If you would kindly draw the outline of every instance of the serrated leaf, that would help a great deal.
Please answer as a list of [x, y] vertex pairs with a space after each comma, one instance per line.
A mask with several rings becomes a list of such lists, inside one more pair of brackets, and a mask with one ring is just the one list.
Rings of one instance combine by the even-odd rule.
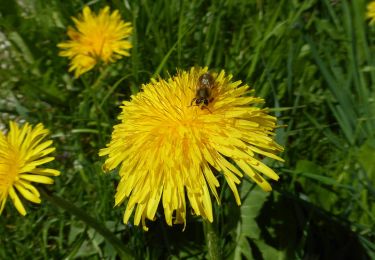
[[241, 213], [241, 220], [242, 228], [241, 233], [249, 238], [258, 239], [260, 234], [260, 230], [257, 223], [255, 219], [259, 214], [260, 210], [270, 193], [265, 192], [260, 188], [251, 184], [248, 182], [244, 182], [241, 191], [241, 197], [246, 196], [240, 209]]
[[253, 185], [248, 182], [243, 182], [240, 193], [242, 200], [242, 205], [240, 209], [240, 221], [237, 226], [236, 246], [235, 248], [234, 259], [241, 259], [242, 255], [246, 257], [246, 259], [253, 259], [252, 255], [252, 251], [247, 239], [259, 239], [260, 235], [260, 230], [256, 221], [256, 218], [259, 214], [262, 207], [270, 193], [265, 192], [258, 187]]
[[252, 252], [251, 248], [244, 234], [241, 234], [241, 227], [240, 222], [239, 225], [237, 227], [237, 232], [240, 236], [238, 238], [238, 242], [236, 243], [236, 247], [234, 252], [234, 256], [233, 259], [236, 260], [241, 260], [244, 258], [241, 256], [245, 256], [245, 258], [251, 260], [253, 259]]
[[286, 259], [286, 255], [284, 251], [277, 250], [277, 249], [267, 244], [262, 241], [258, 240], [259, 241], [254, 241], [261, 253], [262, 253], [263, 259], [281, 260]]

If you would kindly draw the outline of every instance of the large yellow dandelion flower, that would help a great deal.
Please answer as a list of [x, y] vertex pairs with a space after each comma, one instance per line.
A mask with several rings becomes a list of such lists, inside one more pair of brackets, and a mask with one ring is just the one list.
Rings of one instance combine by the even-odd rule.
[[127, 40], [132, 30], [131, 23], [122, 21], [118, 9], [111, 13], [109, 7], [102, 8], [98, 15], [92, 12], [87, 5], [83, 10], [83, 14], [78, 18], [72, 18], [77, 29], [69, 27], [67, 33], [70, 39], [68, 41], [58, 44], [59, 48], [63, 49], [58, 55], [67, 57], [71, 60], [69, 72], [75, 70], [75, 77], [78, 77], [82, 74], [90, 70], [100, 61], [107, 63], [112, 62], [124, 56], [129, 56], [128, 50], [132, 47], [131, 43]]
[[369, 20], [370, 18], [370, 24], [374, 24], [375, 22], [375, 1], [370, 2], [367, 6], [367, 13], [366, 15]]
[[[278, 174], [261, 162], [257, 155], [267, 156], [281, 161], [283, 160], [274, 154], [284, 149], [273, 140], [276, 118], [267, 114], [267, 110], [259, 108], [255, 105], [263, 103], [263, 99], [252, 96], [248, 85], [241, 85], [240, 81], [233, 82], [224, 72], [207, 74], [207, 68], [201, 69], [193, 68], [188, 72], [182, 72], [167, 81], [160, 79], [143, 86], [143, 91], [132, 97], [132, 101], [123, 101], [122, 112], [119, 117], [121, 123], [115, 126], [110, 144], [99, 152], [99, 156], [108, 156], [103, 169], [111, 170], [119, 166], [120, 180], [115, 197], [115, 205], [119, 205], [128, 199], [123, 222], [127, 222], [135, 209], [134, 224], [138, 225], [141, 220], [145, 230], [145, 218], [153, 220], [160, 201], [163, 207], [166, 221], [170, 226], [174, 223], [186, 223], [186, 196], [194, 213], [212, 222], [213, 218], [210, 192], [214, 195], [219, 204], [219, 197], [217, 191], [219, 184], [218, 177], [223, 176], [234, 194], [237, 205], [242, 204], [237, 188], [244, 173], [266, 191], [271, 191], [271, 186], [261, 174], [278, 181]], [[207, 81], [207, 76], [211, 75], [212, 82]], [[197, 92], [197, 86], [206, 88]]]
[[45, 157], [56, 149], [51, 147], [52, 141], [42, 141], [48, 133], [48, 130], [44, 128], [42, 124], [38, 124], [34, 128], [26, 123], [21, 128], [14, 122], [10, 122], [10, 130], [6, 136], [0, 131], [0, 215], [3, 210], [9, 195], [14, 205], [21, 215], [26, 215], [26, 211], [22, 202], [18, 194], [22, 195], [25, 199], [34, 203], [41, 203], [40, 195], [37, 189], [31, 184], [32, 182], [46, 184], [51, 184], [55, 181], [48, 176], [57, 176], [60, 174], [57, 170], [46, 168], [40, 168], [39, 166], [55, 159], [52, 157]]

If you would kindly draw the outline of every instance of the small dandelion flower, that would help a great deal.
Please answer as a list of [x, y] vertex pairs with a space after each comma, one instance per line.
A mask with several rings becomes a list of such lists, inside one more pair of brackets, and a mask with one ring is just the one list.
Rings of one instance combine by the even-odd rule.
[[370, 18], [370, 22], [369, 22], [371, 25], [375, 23], [375, 1], [370, 2], [367, 6], [367, 13], [366, 15], [369, 20]]
[[[115, 205], [119, 205], [128, 199], [123, 222], [127, 222], [135, 209], [134, 224], [139, 226], [140, 220], [146, 231], [145, 219], [153, 220], [161, 200], [167, 224], [180, 223], [186, 224], [186, 196], [194, 213], [212, 222], [213, 218], [211, 196], [211, 192], [219, 203], [218, 189], [219, 185], [218, 177], [223, 176], [234, 194], [237, 205], [242, 204], [237, 188], [244, 173], [252, 179], [265, 191], [271, 191], [271, 186], [261, 174], [278, 181], [279, 176], [256, 156], [260, 155], [284, 161], [274, 154], [284, 149], [273, 140], [276, 118], [267, 114], [267, 110], [253, 106], [263, 103], [263, 99], [251, 96], [252, 92], [247, 85], [241, 85], [241, 81], [231, 82], [231, 76], [226, 76], [223, 70], [220, 74], [207, 73], [207, 68], [193, 68], [188, 72], [182, 72], [167, 81], [160, 79], [143, 86], [143, 91], [132, 97], [132, 101], [123, 101], [122, 112], [119, 117], [121, 121], [114, 129], [111, 142], [98, 155], [107, 157], [103, 169], [111, 170], [119, 166], [120, 180], [115, 197]], [[201, 91], [197, 91], [198, 86], [211, 88]]]
[[26, 211], [19, 195], [22, 195], [25, 199], [34, 203], [41, 203], [39, 191], [31, 183], [53, 184], [54, 180], [48, 176], [57, 176], [60, 174], [58, 170], [38, 167], [55, 159], [52, 157], [45, 157], [56, 149], [51, 147], [52, 141], [43, 141], [49, 131], [44, 128], [42, 124], [38, 124], [34, 128], [26, 123], [20, 129], [17, 123], [10, 121], [10, 131], [5, 136], [0, 130], [0, 215], [4, 208], [9, 195], [15, 207], [22, 216], [26, 215]]
[[59, 48], [64, 49], [58, 55], [67, 57], [71, 60], [69, 71], [75, 71], [75, 77], [78, 77], [84, 73], [92, 69], [100, 60], [106, 64], [121, 58], [121, 56], [130, 56], [128, 50], [132, 47], [131, 43], [127, 39], [131, 33], [132, 30], [131, 23], [122, 21], [118, 9], [111, 13], [109, 7], [102, 8], [98, 15], [92, 12], [88, 6], [84, 6], [82, 17], [72, 18], [77, 29], [69, 27], [67, 33], [70, 39], [57, 45]]

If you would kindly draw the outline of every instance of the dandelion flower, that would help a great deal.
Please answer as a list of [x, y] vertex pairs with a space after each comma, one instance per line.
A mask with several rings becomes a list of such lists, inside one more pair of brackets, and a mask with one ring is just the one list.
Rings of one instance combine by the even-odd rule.
[[366, 15], [369, 20], [370, 18], [370, 24], [374, 24], [375, 22], [375, 1], [370, 2], [367, 6], [367, 15]]
[[278, 174], [261, 162], [258, 155], [284, 161], [274, 154], [284, 149], [273, 140], [276, 118], [267, 114], [267, 110], [254, 106], [263, 103], [263, 99], [252, 96], [248, 85], [241, 85], [240, 81], [231, 82], [231, 76], [222, 71], [218, 74], [211, 73], [214, 80], [211, 95], [212, 99], [207, 106], [196, 105], [195, 99], [199, 78], [207, 72], [207, 68], [193, 68], [188, 72], [182, 72], [166, 81], [161, 78], [143, 86], [143, 90], [122, 105], [122, 112], [119, 117], [122, 122], [115, 126], [110, 143], [99, 152], [99, 156], [108, 156], [103, 168], [109, 171], [119, 166], [120, 179], [115, 197], [116, 206], [128, 200], [124, 216], [124, 224], [128, 221], [135, 209], [134, 224], [139, 226], [140, 220], [146, 231], [145, 219], [154, 220], [159, 203], [161, 202], [164, 210], [165, 219], [168, 225], [180, 223], [186, 224], [186, 196], [194, 213], [212, 222], [213, 218], [211, 196], [211, 192], [219, 203], [218, 189], [220, 176], [224, 177], [234, 195], [237, 205], [241, 204], [237, 186], [245, 174], [255, 181], [264, 191], [271, 191], [271, 186], [261, 174], [278, 181]]
[[26, 211], [19, 195], [22, 195], [25, 199], [34, 203], [41, 203], [39, 191], [31, 183], [53, 184], [54, 180], [48, 176], [57, 176], [60, 174], [57, 170], [46, 168], [40, 168], [41, 165], [54, 160], [54, 157], [45, 157], [56, 149], [51, 147], [52, 141], [42, 141], [48, 133], [48, 130], [44, 128], [42, 124], [38, 124], [34, 128], [26, 123], [20, 128], [16, 123], [11, 121], [9, 131], [6, 136], [0, 131], [0, 215], [4, 208], [9, 195], [15, 207], [22, 216], [26, 215]]
[[122, 21], [118, 9], [111, 13], [109, 7], [102, 8], [98, 15], [92, 12], [88, 6], [84, 6], [82, 17], [72, 18], [77, 29], [69, 27], [67, 33], [70, 39], [57, 45], [59, 48], [64, 49], [58, 55], [68, 57], [71, 61], [69, 71], [75, 71], [75, 77], [78, 77], [84, 73], [92, 69], [100, 60], [106, 64], [121, 58], [121, 56], [129, 56], [128, 50], [132, 47], [131, 43], [127, 40], [132, 30], [131, 23]]

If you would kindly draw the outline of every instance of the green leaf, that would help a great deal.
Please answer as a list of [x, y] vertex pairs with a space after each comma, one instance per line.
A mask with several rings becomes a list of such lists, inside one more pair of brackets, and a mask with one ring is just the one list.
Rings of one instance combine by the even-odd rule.
[[253, 185], [248, 182], [244, 182], [241, 191], [241, 197], [246, 196], [241, 207], [241, 214], [242, 234], [249, 238], [258, 239], [260, 235], [260, 230], [257, 223], [255, 219], [259, 214], [260, 210], [268, 197], [269, 193], [265, 192], [258, 186]]
[[11, 32], [8, 37], [12, 41], [19, 51], [23, 60], [27, 62], [28, 64], [32, 64], [35, 63], [34, 57], [33, 56], [29, 48], [21, 36], [16, 32]]
[[296, 169], [296, 173], [297, 173], [301, 176], [311, 179], [326, 185], [330, 185], [342, 188], [350, 189], [354, 189], [349, 185], [346, 185], [342, 184], [337, 180], [333, 178], [329, 177], [323, 175], [323, 171], [320, 166], [310, 161], [305, 160], [301, 160], [297, 162]]
[[375, 139], [368, 139], [359, 149], [358, 156], [358, 160], [367, 174], [367, 176], [371, 181], [374, 185], [375, 183], [375, 164], [373, 160], [374, 160], [375, 156]]
[[247, 240], [248, 238], [253, 239], [260, 239], [260, 230], [258, 225], [256, 221], [256, 218], [259, 214], [262, 207], [270, 193], [265, 192], [258, 187], [245, 181], [241, 188], [242, 205], [240, 211], [240, 221], [237, 226], [236, 235], [236, 244], [234, 256], [234, 259], [241, 259], [241, 255], [246, 256], [246, 259], [252, 259], [251, 252], [251, 248]]
[[281, 260], [286, 259], [286, 255], [284, 251], [277, 250], [277, 249], [263, 242], [264, 241], [256, 240], [258, 241], [254, 241], [258, 248], [262, 254], [263, 258], [264, 259], [269, 260], [267, 259], [277, 260]]

